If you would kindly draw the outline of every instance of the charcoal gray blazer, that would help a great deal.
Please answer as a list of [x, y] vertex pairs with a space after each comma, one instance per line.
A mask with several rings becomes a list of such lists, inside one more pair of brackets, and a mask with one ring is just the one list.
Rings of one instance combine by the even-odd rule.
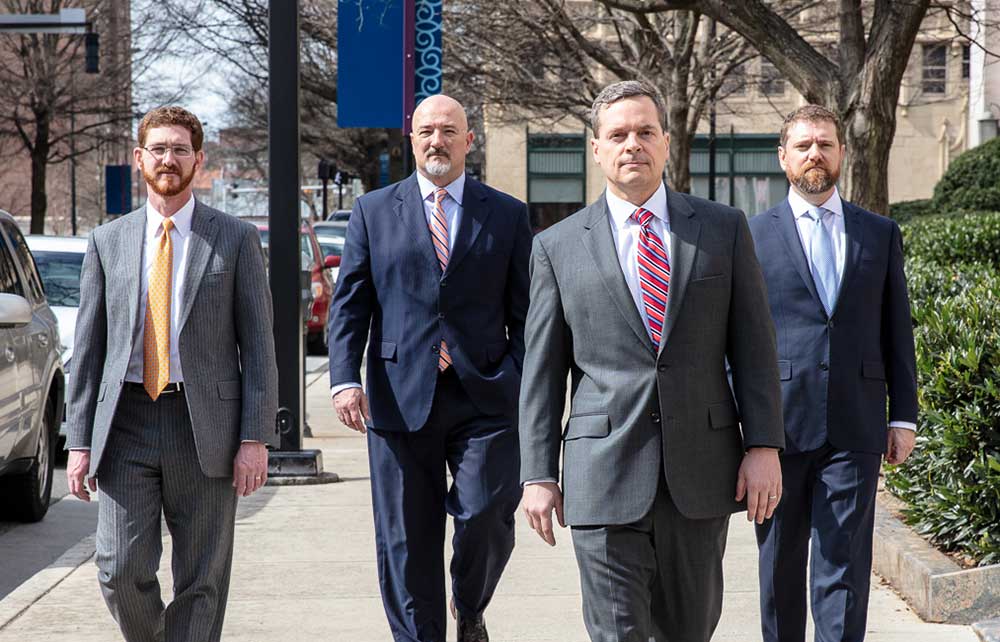
[[[657, 354], [621, 271], [605, 197], [536, 236], [532, 251], [530, 305], [526, 323], [526, 354], [521, 388], [519, 421], [522, 481], [559, 477], [561, 453], [565, 520], [571, 525], [607, 525], [632, 523], [646, 514], [652, 505], [662, 477], [679, 512], [690, 518], [720, 517], [744, 508], [734, 499], [739, 465], [747, 447], [784, 447], [781, 399], [774, 330], [761, 273], [745, 216], [738, 210], [668, 190], [669, 241], [672, 276], [661, 348]], [[568, 424], [562, 426], [568, 379], [572, 398]], [[732, 388], [727, 377], [727, 358], [732, 367]]]
[[[254, 226], [196, 201], [181, 300], [180, 360], [184, 375], [185, 393], [201, 469], [209, 477], [231, 476], [234, 457], [242, 440], [274, 441], [277, 404], [277, 374], [274, 349], [272, 305], [259, 234]], [[83, 264], [80, 301], [68, 395], [68, 427], [67, 448], [91, 448], [91, 475], [96, 474], [118, 405], [134, 342], [138, 339], [140, 317], [146, 310], [140, 299], [146, 217], [144, 207], [93, 230]]]

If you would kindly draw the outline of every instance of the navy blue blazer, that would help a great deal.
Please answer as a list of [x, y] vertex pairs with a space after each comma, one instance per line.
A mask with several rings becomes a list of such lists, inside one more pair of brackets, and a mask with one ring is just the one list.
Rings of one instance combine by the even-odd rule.
[[846, 244], [844, 271], [837, 301], [829, 318], [817, 294], [788, 200], [750, 220], [751, 231], [768, 290], [768, 298], [776, 330], [786, 432], [786, 453], [811, 451], [828, 443], [841, 450], [884, 454], [887, 444], [886, 397], [889, 401], [889, 420], [917, 422], [916, 367], [911, 317], [904, 271], [901, 233], [896, 222], [843, 201]]
[[442, 336], [447, 342], [455, 371], [474, 404], [485, 414], [506, 416], [515, 421], [524, 351], [524, 328], [529, 296], [529, 259], [532, 238], [526, 204], [466, 176], [459, 228], [446, 271], [442, 274], [434, 251], [416, 174], [399, 182], [360, 197], [353, 207], [329, 317], [330, 384], [360, 382], [360, 369], [367, 340], [367, 391], [375, 429], [414, 432], [424, 425], [429, 414], [437, 379], [438, 351]]

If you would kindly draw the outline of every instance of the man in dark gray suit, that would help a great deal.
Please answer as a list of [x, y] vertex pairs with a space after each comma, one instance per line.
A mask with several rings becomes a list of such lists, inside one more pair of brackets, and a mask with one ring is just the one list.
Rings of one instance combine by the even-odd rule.
[[[604, 88], [592, 108], [593, 155], [607, 177], [607, 191], [597, 202], [535, 237], [532, 256], [531, 295], [526, 328], [527, 345], [520, 405], [521, 472], [526, 518], [543, 539], [554, 546], [552, 511], [561, 525], [570, 524], [581, 577], [586, 628], [594, 642], [709, 641], [721, 614], [723, 558], [729, 514], [746, 507], [748, 518], [760, 522], [770, 517], [779, 499], [781, 484], [778, 451], [784, 446], [775, 338], [764, 286], [745, 217], [737, 210], [665, 189], [662, 177], [669, 150], [664, 106], [655, 89], [643, 83], [628, 80]], [[572, 396], [569, 420], [563, 435], [562, 420], [569, 376]], [[562, 488], [558, 484], [560, 449], [564, 447]], [[726, 359], [732, 367], [732, 389], [727, 376]]]
[[[271, 302], [257, 228], [194, 201], [191, 180], [204, 161], [202, 125], [194, 115], [176, 106], [151, 110], [140, 123], [134, 158], [147, 183], [149, 197], [145, 207], [93, 231], [83, 266], [73, 374], [69, 383], [68, 474], [71, 493], [87, 502], [100, 485], [96, 560], [104, 599], [128, 642], [198, 642], [219, 641], [227, 602], [237, 497], [250, 495], [265, 483], [267, 465], [266, 440], [273, 435], [277, 401]], [[173, 539], [174, 600], [164, 608], [156, 575], [162, 550], [161, 512]]]

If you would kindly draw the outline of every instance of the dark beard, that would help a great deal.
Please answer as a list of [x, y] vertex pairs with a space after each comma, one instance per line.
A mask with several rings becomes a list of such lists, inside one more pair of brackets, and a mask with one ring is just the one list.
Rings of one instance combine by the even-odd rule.
[[[800, 191], [806, 194], [821, 194], [832, 188], [836, 183], [839, 176], [832, 174], [823, 167], [813, 166], [805, 170], [797, 176], [789, 175], [788, 178]], [[814, 169], [818, 171], [813, 172]]]

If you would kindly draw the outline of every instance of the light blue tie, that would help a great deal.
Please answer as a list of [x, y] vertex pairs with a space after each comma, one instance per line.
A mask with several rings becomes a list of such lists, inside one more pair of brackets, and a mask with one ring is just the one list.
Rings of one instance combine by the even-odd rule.
[[836, 267], [836, 262], [831, 235], [827, 227], [823, 222], [824, 217], [834, 215], [830, 211], [820, 207], [811, 207], [806, 215], [816, 223], [810, 238], [810, 250], [811, 270], [818, 293], [828, 315], [832, 312], [837, 296], [839, 286]]

